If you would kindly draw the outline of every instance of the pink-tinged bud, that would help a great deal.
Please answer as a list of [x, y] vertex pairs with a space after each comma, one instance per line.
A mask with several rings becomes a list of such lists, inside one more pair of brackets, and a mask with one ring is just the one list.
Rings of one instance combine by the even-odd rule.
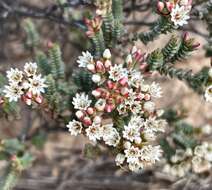
[[96, 68], [97, 72], [105, 73], [103, 72], [105, 72], [105, 68], [102, 62], [101, 61], [97, 61], [96, 64]]
[[94, 113], [94, 108], [90, 107], [87, 108], [87, 112], [89, 115], [93, 115]]
[[193, 45], [192, 48], [195, 49], [199, 47], [200, 45], [200, 43], [197, 43]]
[[122, 86], [125, 86], [127, 84], [128, 80], [128, 78], [126, 77], [124, 77], [118, 81]]
[[32, 92], [28, 91], [26, 94], [26, 96], [28, 99], [32, 99], [32, 95], [33, 97]]
[[102, 120], [103, 119], [99, 116], [95, 116], [93, 120], [94, 123], [97, 124], [101, 124]]
[[84, 117], [83, 122], [84, 125], [89, 126], [93, 123], [92, 122], [90, 118], [88, 117]]
[[129, 89], [125, 87], [123, 88], [121, 88], [121, 94], [124, 96], [128, 96], [129, 92]]
[[188, 0], [188, 5], [192, 5], [192, 0]]
[[24, 95], [21, 97], [23, 102], [30, 106], [32, 103], [32, 102], [31, 98], [29, 98], [25, 95]]
[[94, 90], [92, 91], [92, 95], [97, 98], [101, 96], [101, 90], [99, 89]]
[[110, 80], [109, 79], [106, 83], [108, 88], [111, 89], [113, 89], [115, 86], [114, 82], [113, 82]]
[[112, 64], [110, 60], [106, 60], [104, 63], [105, 68], [108, 69], [110, 68]]
[[132, 50], [131, 51], [132, 54], [135, 54], [138, 50], [136, 46], [133, 46]]
[[10, 159], [12, 161], [16, 161], [17, 160], [17, 156], [16, 155], [12, 155]]
[[54, 44], [53, 42], [49, 40], [48, 42], [47, 40], [47, 48], [49, 48], [49, 49], [53, 48]]
[[141, 71], [145, 71], [148, 66], [148, 64], [144, 63], [140, 65], [140, 69]]
[[166, 8], [167, 8], [169, 12], [171, 12], [174, 6], [174, 4], [170, 2], [166, 2]]
[[189, 33], [187, 32], [186, 31], [183, 35], [183, 41], [187, 41], [188, 39]]
[[107, 113], [111, 113], [115, 107], [115, 106], [111, 104], [107, 104], [105, 107], [105, 110]]
[[127, 65], [131, 65], [133, 61], [132, 59], [132, 55], [130, 54], [129, 54], [126, 59], [126, 61]]
[[36, 96], [35, 99], [36, 103], [41, 104], [43, 102], [43, 98], [40, 94], [39, 96]]
[[81, 120], [82, 118], [83, 120], [84, 114], [83, 112], [79, 110], [79, 112], [78, 110], [75, 114], [77, 118]]
[[122, 103], [124, 99], [122, 99], [124, 98], [120, 96], [116, 96], [116, 103], [118, 104]]
[[151, 98], [150, 94], [145, 94], [144, 99], [147, 101], [149, 101]]
[[161, 12], [163, 11], [161, 10], [163, 10], [165, 6], [163, 2], [159, 1], [158, 0], [157, 7], [158, 11]]
[[145, 95], [143, 93], [139, 93], [137, 96], [136, 100], [140, 101], [141, 100], [145, 98]]
[[93, 64], [87, 64], [87, 69], [91, 72], [95, 73], [95, 65]]
[[0, 104], [1, 106], [4, 102], [4, 100], [1, 96], [0, 98]]

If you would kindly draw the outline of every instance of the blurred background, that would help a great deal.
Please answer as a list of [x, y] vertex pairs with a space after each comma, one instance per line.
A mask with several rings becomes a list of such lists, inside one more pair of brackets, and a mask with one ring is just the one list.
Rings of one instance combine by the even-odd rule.
[[[20, 111], [6, 118], [0, 118], [0, 138], [9, 138], [16, 137], [21, 134], [23, 129], [30, 128], [29, 134], [33, 134], [36, 130], [40, 131], [38, 138], [40, 149], [31, 148], [31, 152], [36, 155], [37, 158], [32, 167], [25, 172], [15, 189], [18, 190], [64, 190], [68, 189], [72, 190], [114, 190], [119, 189], [126, 190], [149, 189], [153, 190], [178, 189], [212, 189], [211, 175], [200, 179], [194, 176], [188, 179], [177, 180], [160, 172], [159, 168], [155, 173], [150, 169], [140, 174], [134, 174], [126, 172], [116, 167], [113, 158], [106, 154], [92, 160], [84, 158], [82, 151], [88, 140], [81, 136], [76, 138], [71, 136], [64, 127], [65, 124], [59, 124], [51, 120], [40, 112], [30, 110], [26, 105], [21, 105]], [[81, 21], [92, 10], [91, 1], [75, 0], [64, 1], [50, 0], [0, 0], [0, 73], [5, 75], [5, 71], [13, 67], [23, 67], [25, 62], [33, 61], [34, 57], [33, 49], [27, 46], [27, 34], [26, 25], [30, 17], [39, 35], [35, 40], [39, 40], [42, 45], [40, 49], [47, 52], [47, 45], [49, 41], [56, 42], [61, 46], [63, 59], [66, 67], [67, 76], [71, 76], [73, 70], [77, 65], [76, 61], [81, 52], [89, 48], [89, 42], [80, 27], [75, 27], [74, 20]], [[158, 108], [173, 108], [177, 110], [185, 110], [186, 116], [185, 120], [191, 124], [198, 127], [207, 124], [212, 125], [212, 108], [211, 104], [205, 102], [204, 98], [196, 93], [183, 82], [178, 80], [160, 76], [156, 74], [153, 78], [161, 84], [163, 91], [163, 96], [157, 103]], [[141, 0], [124, 1], [125, 13], [125, 25], [127, 34], [140, 31], [147, 31], [152, 22], [156, 20], [158, 16], [152, 11], [152, 5], [153, 1]], [[205, 56], [206, 52], [205, 48], [208, 44], [208, 35], [207, 24], [200, 19], [194, 19], [182, 30], [189, 31], [190, 36], [194, 37], [201, 45], [188, 59], [177, 65], [180, 68], [191, 68], [194, 72], [198, 72], [203, 66], [210, 66], [210, 57]], [[162, 47], [168, 40], [171, 36], [167, 34], [146, 45], [138, 41], [136, 45], [140, 47], [144, 52], [149, 52], [158, 47]], [[63, 14], [57, 4], [67, 2], [67, 7], [63, 8]], [[197, 8], [201, 7], [205, 1], [193, 1]], [[0, 162], [0, 167], [4, 167], [4, 162]], [[132, 47], [130, 43], [125, 49]], [[179, 35], [184, 31], [178, 31]], [[42, 144], [45, 139], [46, 144]], [[55, 127], [51, 130], [52, 126], [57, 126]], [[48, 131], [48, 133], [41, 132]]]

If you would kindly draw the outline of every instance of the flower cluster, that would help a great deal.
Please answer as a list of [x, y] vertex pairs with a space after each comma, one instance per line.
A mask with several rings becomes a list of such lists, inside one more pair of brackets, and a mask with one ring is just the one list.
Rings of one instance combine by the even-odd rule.
[[164, 172], [165, 172], [172, 175], [172, 176], [181, 177], [185, 176], [187, 174], [191, 171], [198, 174], [201, 173], [206, 172], [211, 170], [212, 164], [212, 143], [204, 142], [203, 143], [197, 146], [193, 150], [189, 148], [185, 150], [179, 149], [177, 149], [175, 155], [171, 157], [171, 163], [173, 164], [166, 164], [164, 167]]
[[39, 74], [37, 72], [37, 63], [33, 63], [29, 62], [31, 63], [26, 63], [24, 67], [24, 71], [22, 71], [17, 68], [13, 69], [12, 67], [8, 72], [7, 70], [7, 77], [10, 85], [6, 85], [3, 91], [5, 95], [3, 96], [10, 102], [14, 101], [16, 102], [21, 98], [27, 105], [31, 105], [33, 101], [37, 103], [42, 103], [43, 98], [41, 94], [45, 92], [45, 88], [48, 86], [45, 83], [45, 79]]
[[[103, 141], [106, 145], [114, 147], [117, 151], [116, 159], [115, 160], [117, 165], [122, 167], [128, 165], [129, 169], [133, 171], [139, 171], [145, 167], [150, 166], [160, 159], [162, 151], [159, 145], [153, 145], [159, 132], [164, 132], [166, 124], [167, 124], [165, 120], [159, 118], [163, 111], [161, 110], [156, 110], [156, 106], [153, 100], [155, 98], [160, 98], [162, 94], [159, 84], [153, 82], [149, 84], [146, 83], [142, 74], [137, 68], [143, 59], [143, 55], [140, 50], [135, 47], [134, 46], [130, 54], [126, 56], [124, 63], [120, 64], [113, 64], [110, 50], [106, 49], [103, 54], [103, 57], [97, 60], [87, 51], [82, 53], [78, 60], [79, 66], [86, 69], [92, 73], [92, 81], [97, 84], [97, 89], [91, 89], [91, 94], [79, 93], [74, 97], [72, 103], [76, 112], [75, 111], [76, 118], [67, 125], [71, 134], [76, 135], [82, 133], [95, 143]], [[92, 101], [90, 95], [93, 96]]]
[[206, 101], [207, 101], [212, 103], [212, 68], [208, 70], [210, 71], [208, 73], [209, 79], [209, 84], [206, 88], [205, 93], [205, 97]]
[[171, 21], [173, 22], [175, 26], [182, 26], [185, 24], [187, 24], [187, 20], [191, 17], [189, 17], [189, 12], [190, 14], [191, 8], [192, 0], [171, 0], [167, 1], [158, 1], [157, 8], [158, 6], [158, 11], [165, 16], [170, 16]]

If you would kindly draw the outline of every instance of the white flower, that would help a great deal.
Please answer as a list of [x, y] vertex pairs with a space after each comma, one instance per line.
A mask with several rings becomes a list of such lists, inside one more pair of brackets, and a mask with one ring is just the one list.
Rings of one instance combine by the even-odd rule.
[[37, 70], [37, 63], [28, 62], [30, 63], [26, 63], [24, 67], [24, 71], [27, 75], [29, 77], [34, 76], [36, 74]]
[[159, 161], [162, 155], [162, 150], [160, 146], [158, 145], [159, 146], [146, 145], [148, 146], [144, 146], [141, 150], [141, 156], [142, 160], [144, 160], [151, 163], [151, 164], [155, 164], [157, 160], [158, 161]]
[[149, 112], [149, 113], [153, 113], [155, 110], [155, 103], [151, 101], [146, 101], [148, 102], [145, 102], [143, 107], [144, 109], [145, 110]]
[[7, 77], [10, 83], [14, 83], [17, 84], [21, 82], [22, 82], [23, 76], [23, 72], [16, 68], [15, 69], [11, 68], [11, 70], [7, 71]]
[[143, 170], [143, 165], [137, 162], [130, 162], [129, 165], [128, 165], [130, 170], [137, 173], [137, 172], [141, 171], [142, 168]]
[[94, 123], [86, 129], [86, 134], [91, 141], [96, 142], [96, 140], [100, 140], [102, 136], [101, 133], [100, 126], [99, 125], [95, 125]]
[[94, 62], [93, 56], [89, 53], [91, 52], [85, 51], [87, 52], [82, 52], [82, 56], [79, 56], [77, 62], [78, 63], [79, 63], [78, 67], [81, 67], [86, 68], [88, 64], [93, 64]]
[[103, 135], [103, 139], [107, 145], [116, 147], [118, 144], [121, 138], [118, 132], [115, 128], [112, 127], [109, 131], [108, 133], [104, 134]]
[[75, 109], [84, 110], [86, 110], [90, 105], [92, 101], [90, 99], [89, 101], [88, 95], [87, 95], [84, 93], [77, 93], [75, 97], [73, 99], [72, 104], [73, 104]]
[[202, 145], [196, 146], [194, 150], [194, 154], [199, 157], [204, 157], [206, 155], [207, 151], [207, 146], [203, 144]]
[[210, 135], [212, 132], [212, 126], [208, 124], [206, 125], [201, 128], [201, 132], [206, 135]]
[[109, 78], [115, 81], [117, 81], [125, 77], [127, 77], [128, 73], [127, 69], [122, 67], [124, 66], [121, 64], [117, 65], [117, 64], [115, 65], [110, 67], [109, 76]]
[[22, 87], [14, 83], [10, 83], [10, 85], [9, 86], [5, 86], [5, 89], [2, 91], [5, 93], [5, 97], [9, 98], [9, 102], [15, 101], [16, 103], [21, 96], [22, 95], [24, 94], [23, 89]]
[[205, 93], [205, 97], [206, 101], [212, 103], [212, 85], [211, 85], [207, 87]]
[[188, 7], [184, 6], [179, 6], [178, 4], [172, 9], [171, 14], [171, 21], [175, 23], [173, 24], [175, 25], [184, 26], [182, 25], [189, 23], [186, 21], [190, 18], [189, 15], [190, 9]]
[[139, 160], [140, 155], [141, 157], [141, 152], [139, 148], [137, 147], [132, 146], [128, 149], [127, 149], [124, 151], [127, 159], [128, 164], [129, 163], [137, 163]]
[[117, 108], [117, 109], [119, 113], [119, 115], [122, 115], [127, 114], [127, 106], [124, 104], [120, 104]]
[[25, 89], [28, 89], [28, 91], [32, 92], [33, 95], [40, 95], [40, 94], [45, 92], [44, 88], [48, 87], [47, 86], [45, 83], [45, 79], [40, 76], [42, 75], [34, 75], [33, 78], [29, 78], [28, 81], [30, 82], [25, 82], [23, 85]]
[[149, 92], [152, 97], [156, 98], [160, 98], [162, 96], [162, 92], [161, 88], [158, 83], [153, 82], [150, 86], [149, 88]]
[[129, 125], [137, 125], [140, 130], [140, 127], [142, 127], [144, 123], [144, 119], [139, 116], [135, 115], [133, 115], [130, 120], [129, 123]]
[[139, 132], [140, 128], [136, 125], [128, 125], [126, 126], [125, 124], [123, 132], [123, 137], [128, 140], [132, 142], [137, 138], [140, 137], [140, 130]]
[[139, 71], [134, 70], [133, 69], [130, 73], [129, 81], [128, 82], [130, 86], [137, 88], [139, 88], [143, 82], [144, 82], [143, 77]]
[[123, 164], [125, 160], [125, 155], [120, 153], [118, 154], [117, 155], [115, 159], [116, 165], [119, 166]]
[[68, 129], [69, 127], [69, 131], [71, 134], [72, 135], [76, 136], [81, 133], [82, 129], [82, 123], [78, 121], [74, 120], [72, 121], [70, 121], [67, 126]]

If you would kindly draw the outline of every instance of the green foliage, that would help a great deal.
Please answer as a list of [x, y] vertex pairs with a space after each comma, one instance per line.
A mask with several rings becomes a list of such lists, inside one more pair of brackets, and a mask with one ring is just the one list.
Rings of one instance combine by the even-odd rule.
[[65, 77], [64, 68], [64, 64], [62, 60], [62, 55], [59, 45], [55, 44], [53, 44], [52, 47], [49, 48], [49, 56], [51, 68], [51, 72], [53, 76], [56, 80], [63, 79]]
[[41, 71], [44, 75], [47, 75], [51, 73], [51, 67], [48, 60], [47, 56], [42, 52], [38, 52], [36, 55], [36, 62], [38, 65]]
[[167, 34], [167, 33], [172, 31], [174, 28], [173, 24], [171, 23], [167, 17], [163, 17], [163, 16], [158, 19], [150, 30], [151, 31], [141, 33], [136, 36], [135, 37], [133, 40], [139, 39], [145, 44], [149, 43], [149, 42], [154, 40], [161, 34]]
[[27, 19], [24, 23], [24, 29], [26, 33], [27, 37], [26, 35], [26, 47], [29, 48], [34, 48], [38, 46], [39, 42], [39, 35], [35, 26], [33, 22], [29, 19]]
[[80, 90], [87, 93], [91, 91], [91, 89], [95, 88], [94, 87], [94, 84], [91, 79], [92, 76], [91, 75], [89, 72], [83, 70], [79, 70], [75, 72], [72, 77], [73, 77], [73, 80], [77, 87], [81, 89]]
[[166, 157], [169, 161], [174, 154], [175, 154], [175, 150], [169, 143], [166, 139], [161, 139], [160, 141], [160, 145], [162, 149], [164, 152], [165, 157]]
[[12, 190], [15, 186], [17, 182], [19, 176], [17, 172], [13, 170], [11, 172], [10, 170], [5, 178], [5, 180], [3, 184], [2, 186], [1, 184], [0, 190]]
[[42, 149], [43, 148], [45, 143], [47, 139], [47, 134], [43, 132], [39, 132], [38, 134], [32, 137], [31, 143], [38, 149]]
[[147, 59], [147, 62], [149, 66], [150, 71], [151, 70], [156, 70], [162, 67], [164, 63], [164, 57], [162, 53], [158, 48], [157, 50], [156, 50], [149, 55]]

